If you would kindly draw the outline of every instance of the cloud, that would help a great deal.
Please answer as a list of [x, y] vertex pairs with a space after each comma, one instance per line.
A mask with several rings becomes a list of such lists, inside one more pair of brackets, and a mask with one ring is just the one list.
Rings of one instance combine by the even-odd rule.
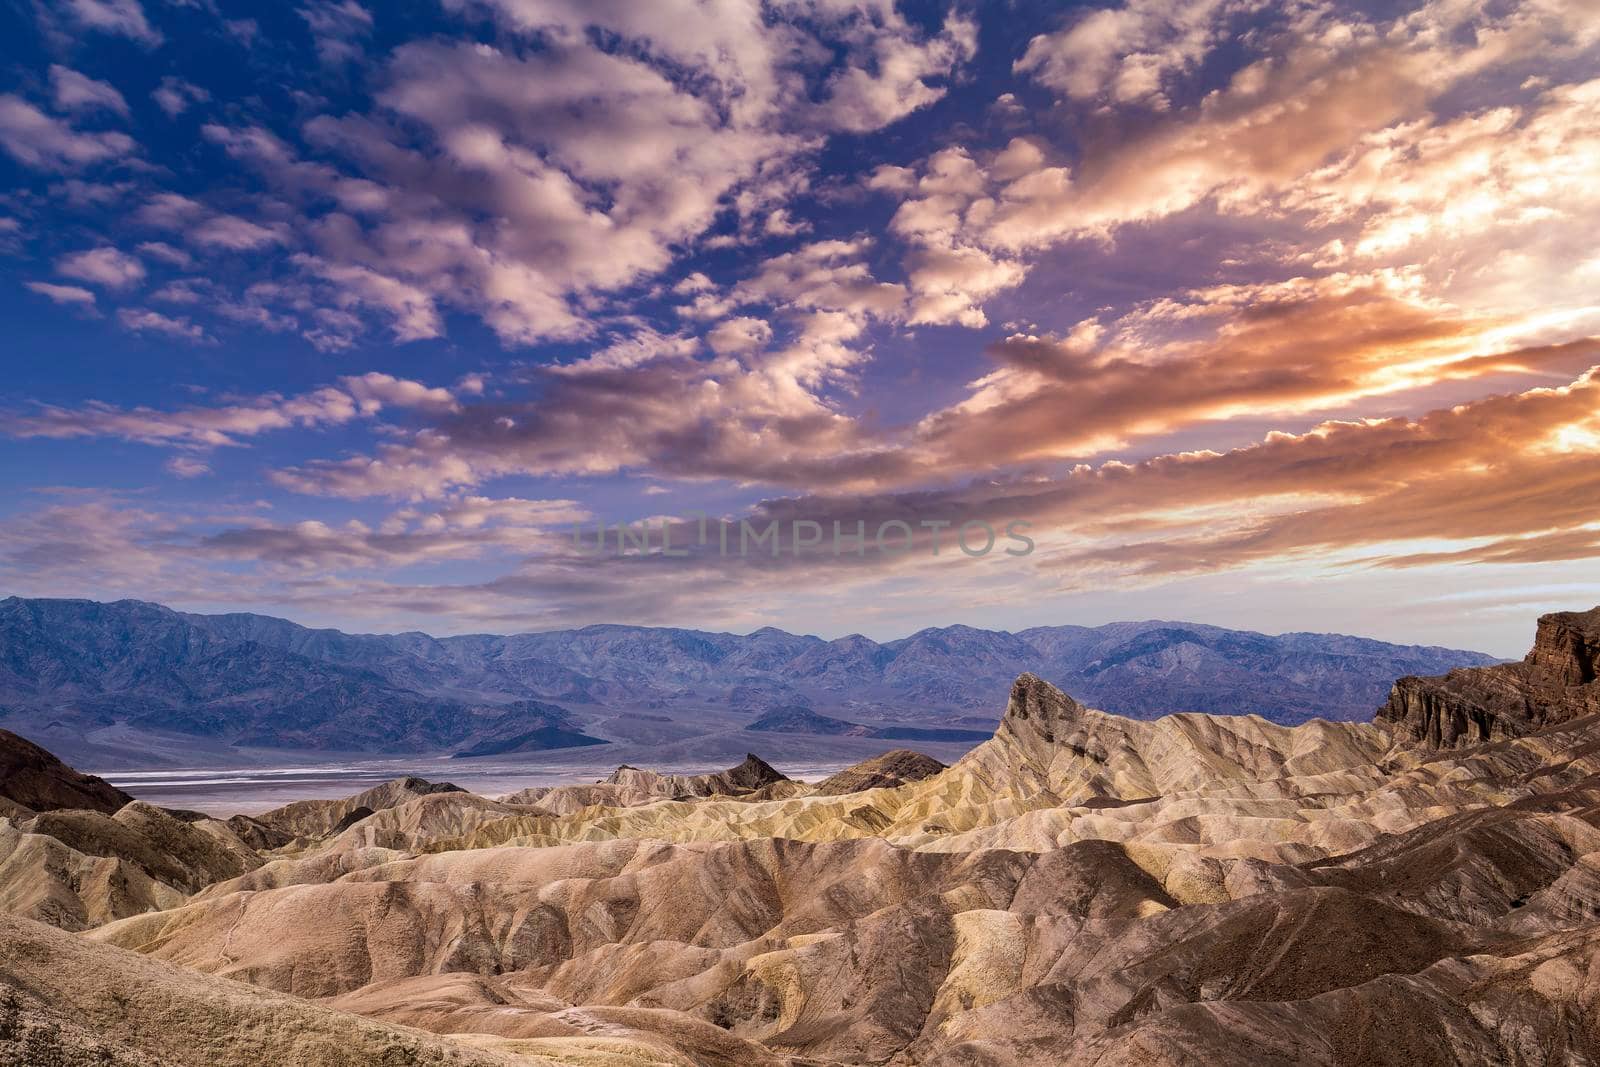
[[1170, 104], [1162, 88], [1176, 76], [1191, 72], [1225, 37], [1229, 22], [1261, 8], [1258, 2], [1231, 0], [1131, 0], [1119, 7], [1098, 9], [1073, 16], [1070, 25], [1056, 32], [1035, 36], [1013, 67], [1019, 73], [1032, 74], [1037, 81], [1077, 99], [1104, 100], [1119, 104], [1137, 103], [1163, 110]]
[[773, 332], [769, 324], [763, 320], [746, 316], [741, 316], [721, 322], [707, 334], [707, 341], [712, 350], [720, 354], [744, 352], [761, 348], [772, 338]]
[[344, 308], [363, 307], [379, 309], [389, 315], [391, 329], [396, 340], [405, 341], [433, 338], [442, 335], [443, 322], [432, 297], [423, 289], [365, 267], [328, 262], [314, 256], [296, 256], [295, 262], [336, 286], [335, 300]]
[[210, 101], [210, 92], [177, 76], [163, 76], [160, 84], [151, 94], [152, 99], [169, 118], [175, 118], [193, 105]]
[[193, 257], [188, 253], [164, 242], [141, 242], [137, 247], [138, 251], [148, 258], [157, 260], [178, 268], [187, 268], [193, 265]]
[[151, 26], [138, 0], [64, 0], [62, 7], [71, 18], [83, 27], [108, 34], [126, 37], [149, 46], [160, 44], [163, 36]]
[[162, 579], [181, 566], [196, 587], [206, 582], [205, 568], [176, 560], [168, 547], [177, 532], [171, 522], [157, 511], [130, 505], [110, 494], [96, 494], [95, 498], [79, 499], [71, 497], [10, 516], [0, 522], [0, 573], [6, 574], [8, 585], [23, 595], [67, 588], [93, 589], [112, 595], [151, 595], [163, 589]]
[[58, 273], [118, 290], [134, 286], [145, 278], [146, 270], [138, 259], [109, 245], [63, 256], [57, 260], [55, 266]]
[[364, 57], [364, 46], [361, 39], [370, 34], [374, 23], [372, 13], [354, 0], [320, 0], [297, 10], [300, 16], [311, 30], [319, 58], [324, 64], [333, 65], [358, 60]]
[[66, 171], [130, 155], [135, 151], [135, 144], [130, 137], [118, 131], [79, 131], [61, 120], [48, 115], [19, 97], [11, 94], [0, 95], [0, 146], [24, 165], [41, 170]]
[[1415, 276], [1379, 272], [1194, 291], [1185, 299], [1162, 299], [1119, 320], [1110, 327], [1091, 319], [1060, 339], [1015, 334], [989, 348], [1000, 368], [973, 383], [969, 398], [920, 420], [916, 439], [934, 463], [968, 468], [1059, 458], [1080, 458], [1119, 450], [1142, 438], [1156, 437], [1207, 422], [1329, 411], [1364, 400], [1476, 379], [1576, 372], [1600, 352], [1592, 341], [1508, 351], [1496, 349], [1503, 322], [1469, 316], [1420, 294]]
[[898, 17], [886, 21], [897, 31], [874, 34], [869, 47], [850, 57], [845, 67], [828, 79], [827, 94], [819, 108], [823, 127], [861, 133], [878, 130], [942, 98], [946, 90], [928, 84], [929, 77], [944, 77], [976, 54], [978, 27], [969, 17], [951, 14], [939, 34], [926, 40], [917, 40]]
[[565, 376], [586, 374], [596, 372], [612, 372], [639, 366], [658, 359], [682, 359], [694, 356], [701, 345], [696, 338], [681, 334], [665, 334], [646, 328], [620, 338], [575, 361], [549, 366], [548, 373]]
[[117, 317], [123, 327], [137, 333], [155, 333], [176, 339], [198, 342], [211, 340], [205, 330], [185, 316], [168, 316], [146, 308], [129, 307], [118, 310]]
[[1584, 273], [1594, 251], [1578, 234], [1600, 210], [1600, 192], [1588, 178], [1600, 164], [1600, 79], [1548, 87], [1526, 105], [1486, 107], [1443, 121], [1402, 124], [1368, 136], [1297, 183], [1281, 200], [1285, 207], [1308, 214], [1315, 225], [1342, 234], [1318, 250], [1318, 262], [1328, 268], [1417, 262], [1425, 266], [1438, 291], [1459, 299], [1547, 315], [1560, 307], [1593, 305], [1594, 279]]
[[[1062, 566], [1104, 564], [1137, 574], [1156, 575], [1213, 571], [1279, 558], [1346, 558], [1347, 565], [1413, 566], [1441, 560], [1489, 562], [1573, 558], [1595, 520], [1589, 503], [1600, 483], [1589, 454], [1600, 413], [1600, 384], [1591, 370], [1568, 386], [1490, 397], [1415, 418], [1328, 423], [1305, 434], [1275, 434], [1258, 445], [1230, 452], [1165, 457], [1084, 477], [1078, 506], [1090, 509], [1102, 520], [1139, 516], [1160, 521], [1161, 539], [1136, 539], [1070, 554]], [[1206, 505], [1235, 509], [1229, 523], [1184, 523], [1181, 511]], [[1408, 552], [1405, 547], [1483, 541], [1446, 552]]]
[[[1594, 23], [1575, 6], [1520, 4], [1503, 9], [1427, 4], [1383, 26], [1336, 8], [1316, 8], [1297, 17], [1282, 13], [1246, 38], [1269, 54], [1236, 70], [1229, 84], [1129, 135], [1093, 139], [1078, 168], [1050, 164], [1004, 183], [995, 193], [995, 206], [979, 227], [988, 242], [1012, 250], [1046, 246], [1074, 236], [1107, 236], [1120, 226], [1167, 217], [1212, 200], [1224, 211], [1252, 213], [1314, 172], [1332, 154], [1345, 151], [1366, 136], [1426, 117], [1429, 103], [1466, 79], [1499, 67], [1576, 54], [1597, 38]], [[1042, 59], [1023, 68], [1072, 94], [1102, 91], [1099, 67], [1067, 63], [1059, 68]], [[1120, 56], [1129, 45], [1112, 32], [1103, 55]], [[1226, 20], [1231, 9], [1210, 4], [1192, 10]], [[1123, 15], [1089, 16], [1088, 25]], [[1130, 10], [1179, 11], [1163, 6]]]
[[201, 247], [219, 248], [231, 251], [247, 251], [285, 242], [285, 237], [279, 232], [238, 217], [229, 215], [214, 215], [188, 232], [188, 240]]
[[134, 215], [134, 221], [140, 224], [170, 230], [183, 230], [197, 219], [209, 214], [208, 209], [193, 199], [174, 193], [156, 193], [147, 199]]
[[859, 238], [814, 242], [799, 249], [765, 259], [755, 274], [737, 284], [732, 295], [734, 303], [769, 303], [784, 307], [847, 312], [856, 316], [897, 317], [902, 311], [908, 294], [904, 285], [877, 281], [862, 260], [871, 244], [870, 238]]
[[212, 473], [211, 468], [204, 462], [191, 456], [180, 455], [171, 457], [165, 464], [165, 469], [177, 477], [183, 479], [191, 479], [204, 476]]
[[[77, 408], [41, 404], [35, 413], [12, 413], [6, 422], [5, 432], [14, 437], [59, 439], [109, 437], [144, 443], [206, 448], [240, 445], [242, 439], [273, 431], [341, 424], [376, 415], [388, 407], [439, 413], [453, 410], [456, 404], [449, 390], [370, 371], [364, 375], [341, 378], [337, 386], [327, 386], [292, 397], [269, 394], [236, 403], [216, 407], [194, 406], [167, 411], [147, 407], [123, 408], [95, 401]], [[192, 327], [180, 318], [175, 331], [136, 321], [152, 312], [133, 309], [129, 329], [151, 329], [190, 337]]]
[[61, 285], [38, 281], [24, 282], [26, 288], [46, 297], [56, 304], [93, 309], [96, 304], [96, 297], [92, 291], [77, 286]]
[[637, 336], [630, 347], [605, 349], [595, 357], [530, 375], [537, 395], [526, 399], [496, 399], [466, 404], [402, 440], [383, 444], [374, 455], [315, 461], [275, 472], [275, 483], [298, 492], [352, 498], [376, 496], [425, 499], [506, 475], [602, 474], [638, 468], [663, 476], [800, 484], [820, 480], [860, 482], [876, 461], [873, 437], [818, 395], [862, 358], [851, 345], [862, 327], [851, 315], [822, 310], [804, 316], [782, 341], [740, 353], [740, 358], [693, 359], [694, 346], [658, 336]]
[[[1590, 371], [1564, 386], [1490, 396], [1412, 417], [1329, 421], [1299, 433], [1276, 432], [1232, 450], [1167, 452], [1139, 461], [1081, 465], [1050, 477], [983, 478], [938, 490], [770, 498], [723, 521], [748, 520], [755, 528], [799, 518], [852, 530], [894, 518], [919, 528], [916, 558], [894, 558], [868, 546], [861, 556], [823, 551], [729, 560], [696, 546], [693, 520], [676, 521], [674, 543], [691, 549], [689, 557], [582, 555], [572, 549], [569, 525], [595, 518], [576, 502], [447, 494], [432, 505], [405, 507], [372, 524], [211, 519], [90, 501], [57, 505], [0, 521], [0, 567], [24, 590], [70, 576], [77, 588], [110, 586], [148, 596], [157, 588], [219, 588], [318, 611], [349, 601], [382, 615], [402, 607], [439, 620], [514, 618], [557, 626], [602, 618], [684, 622], [698, 603], [711, 619], [765, 618], [776, 595], [798, 586], [833, 605], [874, 603], [891, 612], [895, 586], [915, 574], [917, 611], [940, 603], [970, 613], [976, 597], [1046, 596], [1113, 583], [1119, 588], [1249, 568], [1296, 568], [1303, 575], [1478, 562], [1500, 567], [1597, 557], [1600, 541], [1590, 506], [1600, 488], [1591, 452], [1600, 435], [1600, 383]], [[990, 567], [948, 551], [934, 559], [925, 521], [1029, 521], [1036, 554]], [[464, 559], [500, 560], [506, 571], [469, 583], [420, 585], [400, 580], [399, 567]], [[791, 617], [808, 601], [784, 598]]]
[[[785, 202], [808, 186], [807, 160], [833, 132], [874, 130], [934, 101], [945, 91], [933, 82], [954, 74], [975, 48], [975, 26], [954, 15], [932, 34], [908, 22], [888, 4], [807, 5], [781, 11], [751, 0], [731, 0], [713, 10], [697, 3], [626, 4], [506, 3], [451, 3], [452, 9], [490, 12], [504, 31], [494, 44], [425, 39], [398, 46], [377, 78], [376, 103], [364, 113], [319, 116], [302, 127], [304, 149], [266, 128], [207, 126], [204, 133], [304, 211], [294, 263], [318, 281], [318, 296], [329, 308], [386, 313], [398, 338], [439, 337], [447, 306], [478, 315], [509, 345], [592, 336], [590, 313], [601, 299], [669, 268], [685, 246], [732, 218], [730, 240], [797, 235], [809, 226]], [[324, 50], [366, 32], [371, 14], [357, 5], [323, 3], [300, 9]], [[317, 326], [307, 337], [330, 347], [348, 343], [351, 332]]]
[[126, 101], [118, 90], [108, 83], [90, 78], [76, 71], [53, 63], [49, 71], [53, 94], [54, 104], [57, 110], [73, 112], [103, 110], [110, 111], [125, 117], [129, 115], [129, 109]]
[[[973, 240], [973, 226], [993, 208], [993, 201], [985, 195], [989, 177], [964, 148], [948, 148], [932, 155], [918, 171], [909, 168], [892, 182], [876, 181], [876, 188], [897, 190], [905, 196], [890, 222], [890, 229], [912, 246], [903, 259], [913, 297], [907, 318], [911, 324], [957, 324], [979, 329], [989, 322], [981, 306], [987, 299], [1022, 282], [1028, 270], [1021, 262], [996, 255]], [[1015, 140], [995, 165], [1003, 172], [1011, 156], [1026, 155], [1031, 142]]]
[[368, 372], [359, 376], [352, 376], [341, 379], [342, 387], [351, 394], [366, 413], [375, 413], [385, 406], [443, 411], [456, 411], [459, 406], [451, 391], [442, 387], [429, 387], [413, 380], [401, 379], [379, 372]]

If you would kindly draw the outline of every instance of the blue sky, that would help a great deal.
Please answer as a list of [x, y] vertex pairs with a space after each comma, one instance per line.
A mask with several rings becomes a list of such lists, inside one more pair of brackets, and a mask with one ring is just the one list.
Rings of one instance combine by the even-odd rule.
[[[512, 630], [613, 621], [895, 636], [941, 622], [1005, 628], [1165, 615], [1268, 630], [1329, 629], [1519, 652], [1539, 611], [1600, 602], [1597, 331], [1600, 30], [1581, 4], [1550, 0], [1494, 6], [1229, 2], [963, 5], [856, 2], [453, 0], [379, 8], [348, 0], [261, 8], [189, 0], [33, 0], [0, 12], [0, 310], [6, 329], [0, 408], [0, 588], [25, 595], [138, 596], [197, 610], [252, 609], [353, 629]], [[919, 551], [843, 559], [787, 545], [779, 561], [574, 555], [571, 524], [678, 518], [696, 510], [724, 520], [909, 521]], [[1038, 549], [1026, 559], [931, 553], [932, 523], [1029, 521]]]

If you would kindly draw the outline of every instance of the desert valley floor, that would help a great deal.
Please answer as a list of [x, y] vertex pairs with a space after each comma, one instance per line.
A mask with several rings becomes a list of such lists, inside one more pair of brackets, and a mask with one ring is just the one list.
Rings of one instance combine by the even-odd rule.
[[681, 1065], [1586, 1064], [1600, 1059], [1600, 611], [1545, 616], [1525, 661], [1399, 681], [1374, 722], [1277, 725], [1253, 716], [1177, 714], [1146, 722], [1093, 711], [1031, 673], [1014, 681], [995, 735], [950, 765], [901, 750], [808, 785], [753, 757], [723, 772], [682, 776], [624, 767], [599, 784], [536, 787], [493, 798], [417, 778], [400, 778], [341, 801], [310, 800], [227, 820], [135, 800], [10, 733], [0, 741], [0, 1064], [463, 1064]]

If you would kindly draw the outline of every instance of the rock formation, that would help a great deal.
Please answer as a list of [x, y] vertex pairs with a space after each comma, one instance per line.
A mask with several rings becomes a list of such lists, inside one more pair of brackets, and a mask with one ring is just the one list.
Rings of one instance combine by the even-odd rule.
[[369, 815], [376, 811], [390, 808], [419, 797], [442, 793], [460, 793], [465, 791], [450, 783], [435, 783], [413, 776], [403, 776], [344, 799], [298, 801], [259, 815], [254, 821], [266, 827], [296, 837], [320, 837], [346, 827], [351, 813], [362, 811]]
[[83, 808], [111, 814], [133, 799], [100, 778], [79, 773], [42, 748], [11, 732], [0, 729], [0, 797], [22, 808], [34, 811], [46, 811], [64, 808]]
[[536, 809], [542, 813], [566, 815], [591, 807], [631, 807], [668, 799], [693, 799], [714, 797], [767, 798], [772, 787], [785, 783], [800, 787], [755, 754], [748, 754], [741, 763], [727, 770], [696, 775], [669, 775], [625, 765], [620, 766], [603, 781], [590, 785], [571, 785], [529, 788], [501, 798], [502, 802]]
[[1485, 667], [1460, 668], [1438, 677], [1405, 676], [1396, 682], [1387, 703], [1377, 712], [1380, 720], [1393, 723], [1406, 738], [1435, 747], [1447, 747], [1521, 736], [1542, 727], [1600, 713], [1600, 607], [1586, 612], [1554, 613], [1540, 617], [1533, 647], [1522, 662]]
[[905, 749], [897, 749], [846, 768], [818, 783], [812, 793], [818, 796], [830, 796], [864, 791], [879, 788], [892, 788], [933, 777], [946, 769], [944, 764], [925, 755]]

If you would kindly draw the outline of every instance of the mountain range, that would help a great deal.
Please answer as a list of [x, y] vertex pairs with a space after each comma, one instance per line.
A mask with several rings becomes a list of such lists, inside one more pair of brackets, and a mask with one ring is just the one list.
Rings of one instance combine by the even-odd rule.
[[751, 754], [727, 770], [677, 776], [624, 765], [602, 781], [532, 788], [494, 797], [408, 776], [339, 800], [312, 799], [224, 820], [121, 796], [23, 740], [0, 730], [0, 1060], [0, 1066], [248, 1067], [264, 1063], [580, 1067], [631, 1064], [683, 1067], [1246, 1067], [1456, 1067], [1467, 1064], [1549, 1067], [1600, 1062], [1600, 610], [1544, 616], [1524, 661], [1400, 679], [1374, 721], [1276, 724], [1254, 715], [1171, 714], [1148, 722], [1095, 710], [1031, 673], [1013, 680], [994, 734], [949, 766], [908, 751], [885, 754], [813, 785]]
[[882, 644], [856, 634], [831, 641], [766, 627], [747, 635], [616, 625], [513, 635], [348, 634], [254, 614], [192, 615], [147, 602], [11, 598], [0, 601], [0, 723], [72, 755], [111, 749], [128, 754], [199, 743], [224, 756], [229, 749], [391, 753], [502, 754], [613, 742], [691, 741], [710, 732], [738, 730], [781, 709], [807, 711], [872, 736], [938, 740], [904, 730], [938, 729], [950, 740], [979, 740], [992, 728], [993, 714], [975, 714], [1017, 675], [1029, 671], [1063, 686], [1095, 706], [1140, 719], [1177, 711], [1260, 714], [1277, 722], [1366, 719], [1385, 700], [1393, 678], [1497, 662], [1482, 653], [1326, 634], [1267, 635], [1189, 623], [1143, 622], [988, 631], [961, 626], [928, 629]]

